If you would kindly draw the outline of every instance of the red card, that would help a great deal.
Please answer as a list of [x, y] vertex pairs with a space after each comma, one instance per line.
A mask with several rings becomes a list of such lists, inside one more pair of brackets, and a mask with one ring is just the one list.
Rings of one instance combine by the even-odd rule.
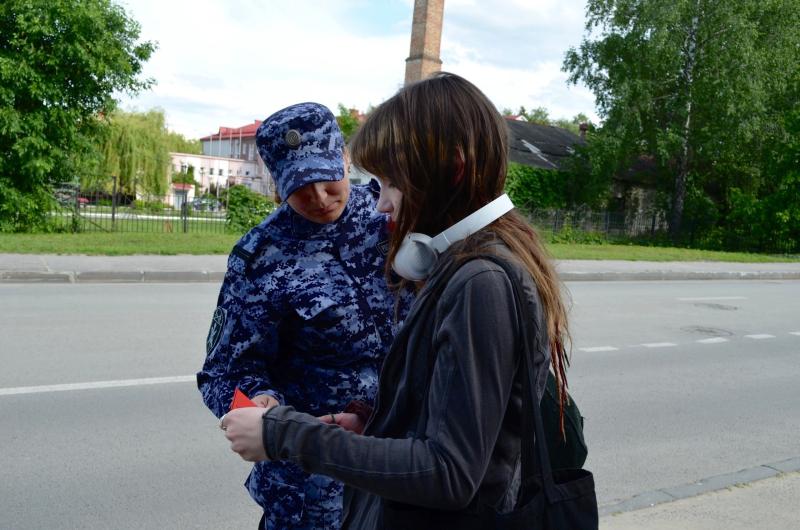
[[233, 398], [231, 405], [230, 410], [246, 407], [256, 407], [257, 405], [253, 402], [242, 392], [241, 392], [238, 387], [235, 390]]

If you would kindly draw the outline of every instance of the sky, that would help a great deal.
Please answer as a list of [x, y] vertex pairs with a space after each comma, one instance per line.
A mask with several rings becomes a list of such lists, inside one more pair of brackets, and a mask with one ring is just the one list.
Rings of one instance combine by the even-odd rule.
[[[158, 49], [145, 65], [143, 75], [156, 81], [152, 88], [133, 97], [119, 94], [122, 109], [143, 111], [158, 107], [164, 110], [169, 128], [193, 139], [216, 132], [220, 126], [236, 127], [262, 120], [275, 111], [300, 101], [317, 101], [337, 112], [338, 103], [364, 111], [392, 96], [402, 85], [409, 53], [413, 0], [118, 0], [132, 18], [141, 24], [141, 40], [157, 41]], [[499, 109], [547, 107], [551, 118], [571, 118], [581, 111], [597, 122], [593, 95], [583, 86], [567, 86], [567, 74], [561, 71], [564, 54], [570, 47], [579, 45], [584, 32], [584, 0], [445, 0], [441, 49], [442, 69], [465, 77], [482, 89]]]

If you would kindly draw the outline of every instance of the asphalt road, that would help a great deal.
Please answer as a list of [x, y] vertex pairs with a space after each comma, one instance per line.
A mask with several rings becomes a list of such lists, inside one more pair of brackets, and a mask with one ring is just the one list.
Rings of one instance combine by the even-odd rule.
[[[241, 486], [249, 466], [230, 453], [212, 415], [204, 408], [190, 377], [202, 364], [205, 335], [219, 286], [211, 284], [98, 284], [52, 285], [0, 285], [0, 471], [0, 528], [253, 528], [260, 515]], [[698, 282], [579, 282], [568, 284], [574, 301], [572, 325], [574, 345], [570, 384], [585, 417], [590, 456], [587, 466], [595, 473], [601, 505], [639, 493], [800, 455], [800, 389], [800, 282]], [[53, 386], [97, 382], [97, 388]], [[174, 382], [145, 384], [167, 376]]]

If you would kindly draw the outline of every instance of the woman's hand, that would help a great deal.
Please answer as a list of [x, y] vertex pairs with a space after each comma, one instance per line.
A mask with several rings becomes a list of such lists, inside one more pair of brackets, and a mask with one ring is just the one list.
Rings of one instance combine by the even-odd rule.
[[351, 431], [357, 434], [362, 434], [364, 429], [365, 425], [357, 415], [352, 413], [343, 413], [329, 414], [318, 417], [319, 420], [325, 423], [333, 424], [334, 423], [340, 426], [346, 430]]
[[230, 441], [232, 450], [240, 455], [244, 460], [254, 462], [268, 460], [263, 443], [262, 432], [262, 417], [265, 412], [263, 407], [246, 407], [230, 411], [223, 416], [220, 421], [220, 427], [224, 432], [226, 438]]

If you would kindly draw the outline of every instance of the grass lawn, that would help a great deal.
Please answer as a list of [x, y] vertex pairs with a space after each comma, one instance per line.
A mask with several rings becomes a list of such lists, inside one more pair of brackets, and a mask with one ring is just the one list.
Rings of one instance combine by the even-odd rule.
[[[172, 255], [181, 254], [228, 254], [240, 236], [234, 234], [172, 233], [120, 233], [89, 232], [76, 234], [67, 233], [51, 234], [0, 234], [0, 253], [117, 255], [150, 254]], [[800, 256], [780, 256], [757, 254], [720, 252], [678, 248], [607, 244], [551, 244], [547, 246], [556, 259], [613, 260], [654, 261], [717, 261], [740, 262], [800, 262]]]
[[549, 244], [548, 248], [553, 256], [558, 259], [593, 260], [661, 261], [710, 261], [733, 262], [800, 262], [800, 256], [773, 255], [733, 252], [726, 252], [668, 247], [657, 247], [621, 244]]
[[240, 236], [235, 234], [173, 233], [129, 233], [87, 232], [74, 234], [70, 233], [42, 234], [0, 234], [0, 253], [51, 254], [125, 255], [142, 254], [174, 255], [179, 254], [228, 254]]

